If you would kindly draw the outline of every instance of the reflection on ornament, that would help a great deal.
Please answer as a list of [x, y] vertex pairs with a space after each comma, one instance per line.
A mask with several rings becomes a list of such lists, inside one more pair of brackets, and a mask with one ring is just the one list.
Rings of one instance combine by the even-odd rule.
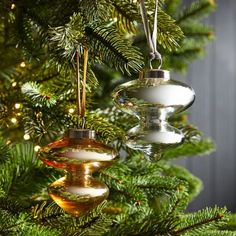
[[181, 131], [168, 124], [168, 118], [174, 114], [181, 112], [191, 106], [195, 98], [195, 94], [192, 88], [181, 82], [170, 79], [169, 71], [152, 69], [150, 70], [142, 71], [138, 80], [134, 80], [121, 85], [116, 88], [113, 93], [113, 98], [115, 103], [119, 108], [128, 113], [137, 116], [140, 121], [139, 125], [128, 131], [127, 141], [127, 145], [133, 149], [142, 150], [150, 159], [155, 160], [160, 159], [160, 153], [166, 148], [170, 148], [182, 143], [184, 139], [184, 136]]
[[91, 176], [93, 173], [110, 166], [117, 155], [117, 152], [112, 148], [100, 142], [95, 139], [95, 131], [89, 130], [70, 129], [65, 137], [58, 141], [56, 141], [40, 149], [38, 155], [41, 160], [46, 164], [53, 167], [63, 169], [67, 171], [67, 175], [51, 184], [48, 191], [53, 200], [62, 208], [67, 212], [75, 216], [81, 216], [94, 208], [108, 197], [109, 191], [107, 186]]

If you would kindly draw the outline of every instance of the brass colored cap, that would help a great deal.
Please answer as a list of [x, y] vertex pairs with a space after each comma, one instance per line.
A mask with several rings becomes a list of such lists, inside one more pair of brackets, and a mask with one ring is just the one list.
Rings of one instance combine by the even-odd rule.
[[66, 132], [66, 136], [71, 139], [81, 139], [86, 138], [91, 139], [95, 139], [96, 135], [95, 131], [94, 130], [84, 129], [72, 129], [74, 128], [70, 129]]
[[168, 70], [154, 69], [148, 69], [146, 70], [140, 71], [140, 73], [139, 78], [142, 79], [162, 79], [169, 80], [170, 78], [170, 72]]

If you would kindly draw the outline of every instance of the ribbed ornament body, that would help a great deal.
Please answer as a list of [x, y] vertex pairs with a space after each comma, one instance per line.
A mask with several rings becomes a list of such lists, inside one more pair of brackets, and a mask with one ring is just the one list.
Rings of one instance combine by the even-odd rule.
[[142, 150], [150, 160], [156, 160], [160, 158], [160, 154], [163, 149], [176, 146], [182, 143], [184, 139], [184, 136], [181, 131], [175, 128], [168, 123], [168, 118], [175, 114], [183, 111], [189, 107], [194, 102], [195, 94], [192, 88], [181, 82], [170, 79], [169, 71], [161, 70], [149, 70], [140, 72], [140, 76], [139, 79], [130, 81], [119, 86], [113, 91], [113, 99], [116, 105], [125, 112], [137, 116], [140, 122], [137, 126], [128, 131], [127, 138], [127, 145], [134, 149]]
[[71, 129], [65, 137], [48, 145], [45, 147], [41, 148], [38, 154], [39, 158], [46, 164], [53, 167], [63, 169], [67, 172], [66, 176], [56, 181], [49, 186], [48, 191], [52, 199], [62, 208], [68, 213], [77, 216], [83, 215], [97, 206], [108, 197], [109, 191], [108, 187], [103, 183], [92, 177], [93, 173], [110, 166], [117, 155], [117, 152], [112, 148], [100, 142], [95, 139], [95, 132], [91, 130], [83, 130]]

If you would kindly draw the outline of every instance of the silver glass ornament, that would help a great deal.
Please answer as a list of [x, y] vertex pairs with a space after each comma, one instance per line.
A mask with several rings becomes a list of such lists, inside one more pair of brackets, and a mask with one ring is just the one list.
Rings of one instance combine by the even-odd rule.
[[141, 71], [140, 74], [139, 79], [122, 84], [113, 91], [113, 98], [116, 105], [125, 112], [136, 116], [140, 121], [138, 125], [128, 131], [126, 144], [131, 148], [141, 150], [152, 160], [156, 160], [160, 158], [160, 155], [163, 149], [177, 146], [183, 142], [184, 136], [182, 132], [168, 123], [168, 118], [174, 114], [181, 112], [191, 106], [195, 98], [195, 94], [192, 88], [181, 82], [170, 79], [170, 75], [169, 71], [157, 69], [148, 69], [150, 70]]

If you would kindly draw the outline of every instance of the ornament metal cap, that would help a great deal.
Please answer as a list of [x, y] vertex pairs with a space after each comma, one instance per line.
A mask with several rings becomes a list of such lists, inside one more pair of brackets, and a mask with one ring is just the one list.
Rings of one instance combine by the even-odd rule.
[[84, 139], [82, 138], [94, 139], [96, 138], [96, 134], [94, 130], [84, 129], [70, 129], [66, 132], [66, 136], [71, 139]]
[[146, 70], [140, 71], [139, 78], [140, 79], [154, 79], [154, 78], [158, 79], [162, 79], [169, 80], [170, 78], [170, 72], [168, 70], [154, 69], [148, 69]]

